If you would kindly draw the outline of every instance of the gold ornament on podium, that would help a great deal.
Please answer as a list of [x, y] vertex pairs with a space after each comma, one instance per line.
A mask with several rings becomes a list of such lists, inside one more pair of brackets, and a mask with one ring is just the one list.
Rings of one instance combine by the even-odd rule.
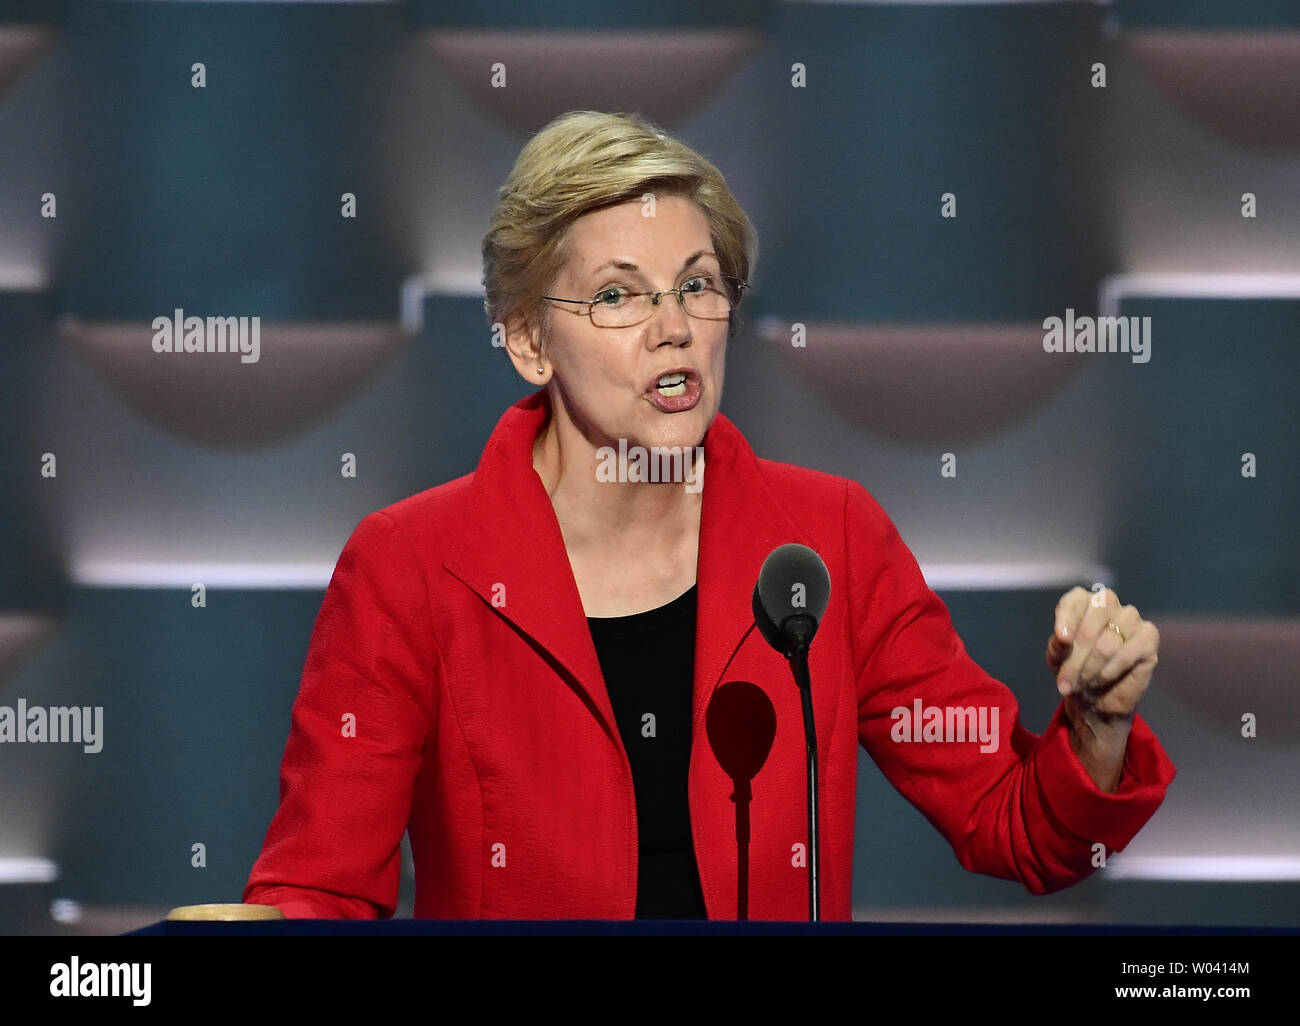
[[166, 917], [167, 921], [240, 921], [281, 920], [286, 918], [279, 908], [267, 905], [233, 903], [227, 904], [215, 903], [180, 906], [170, 911]]

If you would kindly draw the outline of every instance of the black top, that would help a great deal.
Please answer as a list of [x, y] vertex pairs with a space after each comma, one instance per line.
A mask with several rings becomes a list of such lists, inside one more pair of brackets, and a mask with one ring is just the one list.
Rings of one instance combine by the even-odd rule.
[[622, 740], [630, 762], [636, 798], [639, 849], [636, 918], [707, 919], [692, 841], [688, 799], [697, 585], [665, 606], [628, 616], [608, 618], [587, 618]]

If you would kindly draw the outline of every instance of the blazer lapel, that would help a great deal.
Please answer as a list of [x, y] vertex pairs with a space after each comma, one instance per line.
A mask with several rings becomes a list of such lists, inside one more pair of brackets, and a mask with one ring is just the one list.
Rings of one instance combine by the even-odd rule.
[[[693, 716], [698, 737], [709, 700], [753, 626], [752, 595], [764, 559], [779, 545], [796, 542], [814, 547], [809, 537], [785, 512], [782, 502], [768, 487], [751, 447], [734, 424], [719, 412], [711, 424], [705, 438], [705, 470], [697, 577], [699, 589]], [[752, 628], [761, 645], [767, 643]]]
[[554, 509], [532, 462], [533, 443], [549, 412], [546, 392], [538, 391], [511, 406], [493, 430], [473, 477], [470, 502], [471, 515], [461, 527], [453, 552], [444, 563], [447, 569], [482, 597], [494, 610], [528, 636], [574, 680], [616, 744], [620, 742], [615, 718]]

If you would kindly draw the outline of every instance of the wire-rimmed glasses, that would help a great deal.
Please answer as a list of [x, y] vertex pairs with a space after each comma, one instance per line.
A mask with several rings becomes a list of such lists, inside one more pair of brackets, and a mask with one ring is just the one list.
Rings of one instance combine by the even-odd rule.
[[674, 294], [688, 315], [704, 320], [726, 320], [738, 306], [748, 283], [734, 276], [702, 273], [693, 275], [678, 288], [646, 292], [635, 292], [622, 286], [611, 286], [600, 291], [593, 299], [579, 300], [548, 296], [541, 297], [553, 301], [588, 306], [587, 312], [594, 326], [609, 328], [629, 327], [643, 322], [653, 315], [662, 296]]

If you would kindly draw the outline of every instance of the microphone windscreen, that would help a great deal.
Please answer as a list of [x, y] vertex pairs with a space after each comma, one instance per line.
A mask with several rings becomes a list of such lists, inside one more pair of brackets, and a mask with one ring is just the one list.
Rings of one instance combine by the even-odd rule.
[[807, 546], [793, 543], [777, 547], [764, 559], [754, 593], [753, 604], [757, 625], [768, 642], [779, 651], [784, 651], [786, 642], [782, 634], [782, 626], [789, 617], [802, 614], [818, 623], [824, 614], [830, 596], [830, 577], [825, 563], [817, 553]]

